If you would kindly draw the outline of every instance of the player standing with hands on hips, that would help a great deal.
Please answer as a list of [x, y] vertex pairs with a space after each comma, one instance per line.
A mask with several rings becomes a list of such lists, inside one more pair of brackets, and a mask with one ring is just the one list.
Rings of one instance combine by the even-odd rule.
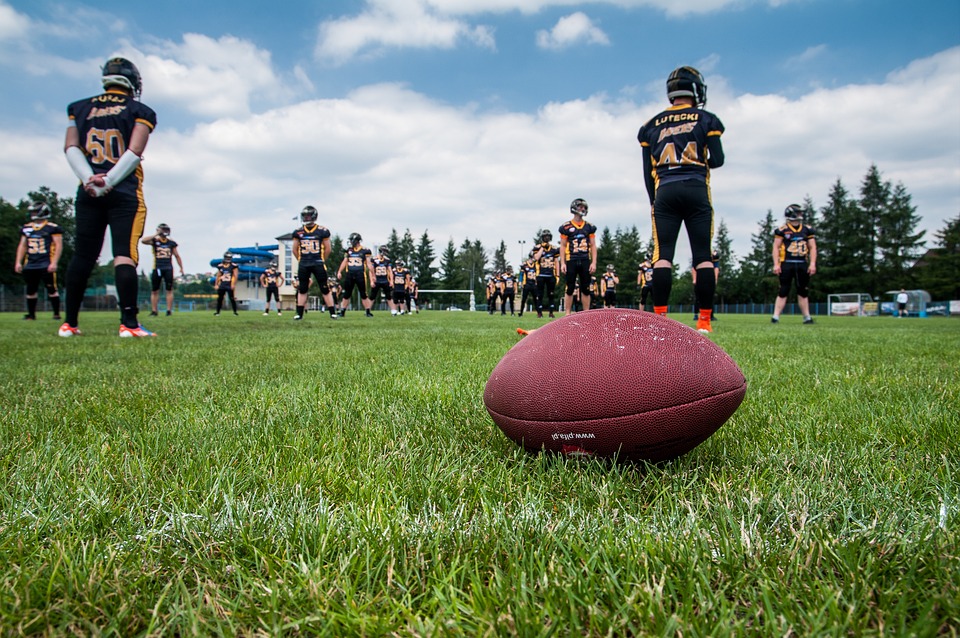
[[140, 73], [133, 63], [117, 56], [107, 61], [102, 70], [104, 93], [74, 102], [67, 107], [69, 121], [64, 146], [67, 161], [80, 182], [75, 204], [76, 222], [75, 251], [67, 270], [66, 295], [66, 317], [58, 332], [61, 337], [79, 336], [78, 318], [89, 276], [98, 261], [107, 228], [111, 235], [117, 293], [121, 314], [120, 337], [151, 337], [156, 335], [139, 324], [137, 312], [139, 240], [143, 233], [147, 213], [143, 195], [143, 175], [141, 159], [151, 133], [157, 124], [155, 112], [139, 100], [142, 86]]
[[26, 293], [27, 313], [24, 320], [35, 320], [39, 287], [43, 282], [52, 308], [54, 320], [60, 320], [60, 300], [56, 282], [58, 264], [63, 248], [63, 231], [61, 227], [50, 220], [52, 211], [46, 203], [31, 201], [28, 207], [31, 221], [21, 228], [14, 266], [15, 272], [22, 274], [26, 284]]
[[172, 316], [174, 278], [173, 259], [175, 258], [179, 266], [182, 277], [184, 273], [182, 260], [177, 249], [178, 243], [169, 238], [171, 230], [169, 225], [162, 223], [157, 226], [156, 233], [152, 236], [143, 238], [140, 243], [152, 246], [155, 264], [151, 276], [151, 316], [158, 316], [158, 308], [161, 283], [165, 286], [166, 296], [166, 316]]
[[641, 127], [637, 137], [642, 148], [645, 185], [652, 208], [654, 239], [652, 289], [654, 312], [666, 316], [672, 282], [672, 267], [681, 224], [686, 226], [697, 276], [694, 293], [700, 310], [696, 327], [702, 332], [712, 332], [711, 319], [716, 283], [711, 256], [713, 225], [713, 211], [710, 192], [710, 170], [724, 165], [724, 155], [720, 138], [725, 128], [716, 115], [705, 110], [707, 87], [700, 72], [691, 66], [676, 68], [668, 77], [666, 87], [671, 106], [654, 117]]
[[800, 308], [803, 316], [803, 324], [814, 324], [809, 307], [809, 287], [810, 277], [816, 273], [817, 250], [814, 229], [803, 223], [804, 208], [797, 204], [790, 204], [785, 210], [786, 223], [775, 230], [772, 254], [773, 260], [773, 271], [779, 278], [780, 286], [774, 307], [774, 312], [770, 322], [778, 324], [780, 315], [785, 307], [792, 283], [796, 282], [797, 304]]

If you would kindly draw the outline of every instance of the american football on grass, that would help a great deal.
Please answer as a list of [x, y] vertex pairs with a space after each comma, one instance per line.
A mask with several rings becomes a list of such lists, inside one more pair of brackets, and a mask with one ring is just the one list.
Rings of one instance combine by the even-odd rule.
[[651, 313], [627, 309], [598, 309], [563, 317], [525, 335], [495, 366], [484, 388], [484, 403], [493, 420], [508, 437], [532, 453], [542, 451], [657, 462], [673, 459], [689, 452], [715, 432], [737, 410], [745, 395], [747, 385], [744, 375], [730, 356], [710, 339], [682, 323]]

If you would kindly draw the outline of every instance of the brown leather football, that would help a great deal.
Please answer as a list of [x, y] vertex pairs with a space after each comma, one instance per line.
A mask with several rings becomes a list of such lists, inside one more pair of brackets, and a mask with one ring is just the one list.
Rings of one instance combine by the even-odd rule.
[[547, 451], [657, 462], [673, 459], [691, 450], [712, 435], [738, 408], [746, 393], [746, 378], [731, 357], [710, 339], [682, 323], [651, 313], [627, 309], [597, 309], [564, 317], [531, 332], [510, 349], [493, 370], [484, 390], [484, 403], [493, 420], [507, 436], [530, 452]]

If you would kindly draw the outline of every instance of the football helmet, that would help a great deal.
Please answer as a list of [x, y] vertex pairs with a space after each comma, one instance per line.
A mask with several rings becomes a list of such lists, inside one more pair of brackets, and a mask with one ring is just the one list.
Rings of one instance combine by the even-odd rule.
[[798, 204], [792, 204], [787, 206], [784, 212], [785, 218], [789, 221], [794, 222], [801, 221], [804, 215], [804, 208]]
[[133, 63], [121, 57], [114, 57], [107, 61], [102, 68], [102, 83], [105, 90], [111, 86], [118, 86], [124, 89], [131, 91], [135, 97], [139, 98], [142, 88], [142, 83], [139, 71]]
[[387, 246], [383, 245], [378, 248], [378, 250], [379, 254], [384, 256], [385, 257], [389, 257], [389, 249]]
[[607, 272], [614, 272], [615, 269], [613, 264], [607, 264], [606, 268]]
[[540, 239], [542, 243], [549, 243], [553, 238], [552, 231], [545, 229], [541, 231]]
[[269, 268], [274, 270], [277, 269], [278, 265], [279, 264], [275, 261], [271, 261], [269, 264]]
[[34, 201], [30, 201], [28, 205], [28, 209], [31, 221], [37, 221], [49, 219], [52, 212], [49, 206], [44, 202]]
[[684, 66], [676, 69], [670, 74], [666, 82], [667, 96], [671, 102], [678, 97], [692, 97], [696, 105], [702, 107], [707, 103], [707, 86], [701, 73], [695, 68], [688, 66]]
[[398, 259], [394, 261], [394, 267], [397, 269], [401, 269], [404, 267], [404, 263], [402, 259]]
[[362, 240], [362, 236], [358, 233], [354, 232], [349, 235], [349, 241], [351, 246], [358, 245]]
[[571, 214], [578, 214], [581, 216], [586, 216], [588, 212], [588, 204], [584, 199], [578, 198], [571, 202], [570, 208]]
[[718, 250], [714, 250], [712, 253], [712, 260], [715, 261], [719, 261], [720, 259], [720, 254]]
[[301, 221], [305, 223], [315, 223], [318, 218], [318, 212], [316, 208], [312, 206], [305, 206], [300, 213]]
[[157, 226], [157, 230], [159, 234], [165, 237], [169, 236], [171, 232], [169, 225], [162, 223]]
[[223, 262], [228, 263], [232, 262], [233, 255], [231, 251], [226, 251], [223, 256]]

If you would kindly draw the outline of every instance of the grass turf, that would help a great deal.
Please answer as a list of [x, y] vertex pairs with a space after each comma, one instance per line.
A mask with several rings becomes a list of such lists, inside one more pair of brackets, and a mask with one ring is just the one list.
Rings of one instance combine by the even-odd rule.
[[[303, 323], [277, 316], [183, 313], [146, 323], [158, 339], [119, 340], [114, 313], [83, 313], [83, 338], [59, 339], [53, 321], [21, 322], [18, 315], [0, 315], [0, 346], [6, 370], [0, 381], [0, 592], [0, 628], [4, 634], [583, 635], [956, 635], [960, 624], [960, 458], [957, 441], [960, 430], [960, 322], [954, 319], [824, 318], [807, 327], [787, 316], [775, 327], [767, 317], [722, 316], [713, 337], [740, 365], [749, 380], [747, 398], [732, 419], [694, 452], [662, 466], [628, 465], [523, 453], [496, 428], [482, 407], [482, 389], [493, 366], [517, 339], [514, 328], [542, 326], [543, 320], [436, 311], [412, 317], [308, 314]], [[638, 372], [638, 382], [656, 383], [653, 370]]]

